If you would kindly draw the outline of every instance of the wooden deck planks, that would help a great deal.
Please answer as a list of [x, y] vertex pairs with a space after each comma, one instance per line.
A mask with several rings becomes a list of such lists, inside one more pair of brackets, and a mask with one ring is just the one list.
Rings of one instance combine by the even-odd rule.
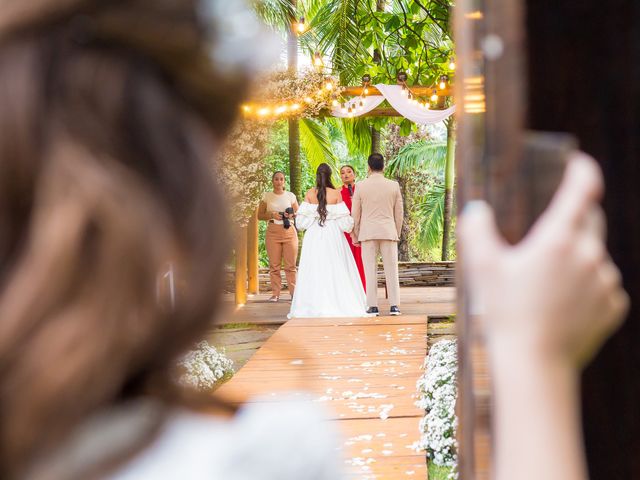
[[235, 402], [252, 401], [277, 402], [280, 392], [309, 391], [314, 400], [328, 409], [343, 435], [344, 441], [342, 450], [351, 479], [389, 479], [412, 478], [427, 479], [424, 453], [415, 453], [410, 447], [419, 437], [418, 424], [424, 413], [415, 406], [416, 392], [415, 384], [422, 372], [421, 368], [426, 354], [426, 315], [404, 315], [400, 317], [386, 317], [353, 319], [293, 320], [283, 325], [236, 375], [216, 393]]
[[[249, 302], [242, 307], [236, 307], [233, 303], [233, 294], [224, 295], [224, 309], [218, 316], [216, 324], [240, 323], [244, 322], [255, 324], [284, 324], [287, 320], [286, 316], [290, 308], [289, 293], [284, 291], [282, 301], [275, 303], [266, 302], [270, 295], [265, 293], [250, 297]], [[406, 287], [400, 289], [401, 301], [401, 309], [405, 315], [417, 316], [442, 314], [447, 315], [455, 312], [455, 287]], [[378, 288], [379, 305], [384, 316], [389, 310], [389, 302], [385, 298], [384, 288]], [[383, 321], [390, 321], [382, 319], [386, 317], [378, 317]], [[391, 322], [396, 321], [392, 317]], [[324, 323], [325, 320], [318, 320]]]

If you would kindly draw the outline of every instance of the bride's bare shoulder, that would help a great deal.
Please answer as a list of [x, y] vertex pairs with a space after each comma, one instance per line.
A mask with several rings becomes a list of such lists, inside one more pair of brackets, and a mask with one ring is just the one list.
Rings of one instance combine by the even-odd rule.
[[317, 203], [317, 194], [315, 188], [310, 188], [306, 193], [305, 197], [305, 201], [313, 203]]
[[341, 190], [329, 188], [327, 190], [327, 197], [328, 203], [334, 204], [341, 203], [342, 201], [342, 195], [340, 191]]

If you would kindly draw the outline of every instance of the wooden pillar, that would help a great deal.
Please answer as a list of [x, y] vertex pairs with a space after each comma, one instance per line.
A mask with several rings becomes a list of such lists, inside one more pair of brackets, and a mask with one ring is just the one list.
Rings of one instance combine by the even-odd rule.
[[236, 242], [235, 289], [235, 302], [238, 306], [246, 304], [247, 300], [247, 226], [238, 228]]
[[251, 295], [255, 295], [259, 293], [259, 234], [257, 214], [257, 209], [253, 215], [249, 223], [247, 231], [248, 255], [248, 293]]
[[[580, 147], [596, 158], [603, 168], [606, 187], [604, 206], [608, 227], [607, 243], [612, 257], [621, 270], [626, 288], [631, 297], [631, 309], [624, 325], [607, 343], [584, 373], [582, 387], [582, 412], [590, 480], [639, 479], [640, 475], [640, 380], [637, 367], [640, 361], [640, 227], [640, 161], [640, 70], [637, 65], [640, 40], [640, 6], [637, 0], [618, 0], [606, 4], [606, 18], [602, 9], [605, 4], [592, 0], [528, 0], [527, 5], [528, 49], [530, 83], [544, 87], [529, 91], [528, 123], [530, 127], [540, 130], [572, 132], [579, 139]], [[608, 93], [593, 95], [592, 91], [606, 85]], [[553, 81], [549, 82], [549, 72], [553, 72]]]

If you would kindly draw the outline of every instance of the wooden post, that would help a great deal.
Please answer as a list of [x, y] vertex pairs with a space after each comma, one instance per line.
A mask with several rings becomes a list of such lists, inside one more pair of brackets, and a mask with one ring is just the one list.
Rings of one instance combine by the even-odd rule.
[[[607, 243], [613, 259], [621, 270], [625, 287], [631, 298], [631, 310], [625, 323], [600, 351], [592, 364], [585, 370], [582, 380], [582, 416], [590, 480], [640, 479], [640, 377], [637, 371], [640, 335], [640, 231], [640, 165], [638, 161], [640, 130], [640, 69], [636, 68], [640, 41], [640, 11], [637, 0], [621, 0], [606, 4], [606, 20], [602, 8], [605, 4], [592, 0], [528, 0], [527, 4], [528, 48], [530, 85], [546, 82], [546, 89], [529, 90], [528, 125], [538, 130], [569, 131], [578, 138], [581, 149], [592, 155], [603, 167], [606, 189], [603, 205], [606, 214], [608, 227]], [[592, 90], [606, 85], [607, 95], [591, 95]], [[554, 81], [548, 82], [549, 72], [553, 72]]]
[[238, 234], [236, 240], [235, 290], [235, 302], [237, 306], [245, 305], [247, 301], [247, 226], [238, 228]]
[[247, 231], [248, 249], [248, 293], [251, 295], [255, 295], [259, 293], [259, 244], [257, 211], [256, 209], [249, 223]]

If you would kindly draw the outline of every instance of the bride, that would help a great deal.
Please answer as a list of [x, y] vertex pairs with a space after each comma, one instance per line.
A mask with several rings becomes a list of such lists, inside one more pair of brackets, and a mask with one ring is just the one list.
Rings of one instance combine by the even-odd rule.
[[353, 227], [353, 220], [346, 205], [342, 200], [340, 191], [335, 189], [331, 181], [331, 168], [324, 162], [318, 166], [316, 174], [316, 187], [309, 190], [296, 214], [296, 225], [299, 230], [306, 230], [302, 248], [296, 288], [288, 318], [329, 317], [349, 317], [366, 316], [366, 297], [354, 258], [343, 232], [350, 232]]

